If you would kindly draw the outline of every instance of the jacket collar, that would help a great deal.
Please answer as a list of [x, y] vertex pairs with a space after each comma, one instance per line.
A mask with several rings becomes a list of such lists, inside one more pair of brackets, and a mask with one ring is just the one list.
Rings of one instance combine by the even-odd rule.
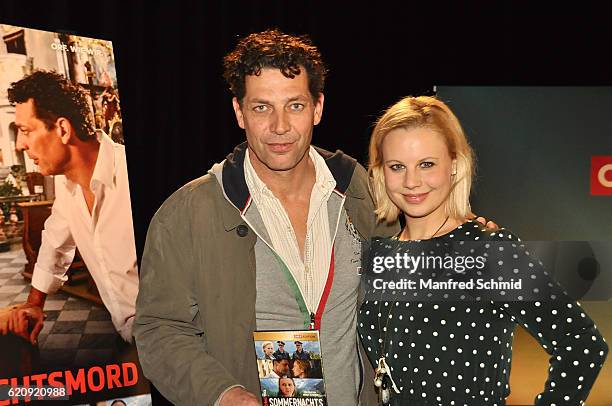
[[[222, 175], [222, 181], [225, 194], [234, 206], [236, 206], [241, 212], [245, 209], [250, 199], [250, 194], [245, 180], [244, 169], [244, 162], [247, 146], [247, 142], [243, 142], [234, 149], [226, 158], [223, 164]], [[317, 147], [314, 147], [317, 151], [324, 159], [336, 182], [336, 192], [360, 199], [366, 198], [363, 190], [353, 190], [349, 189], [349, 185], [356, 166], [356, 160], [350, 157], [339, 150], [333, 153]]]

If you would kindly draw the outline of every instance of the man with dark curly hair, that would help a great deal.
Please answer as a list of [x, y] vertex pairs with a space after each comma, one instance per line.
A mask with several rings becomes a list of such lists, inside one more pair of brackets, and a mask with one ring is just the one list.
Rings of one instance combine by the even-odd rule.
[[226, 160], [213, 166], [208, 174], [191, 182], [171, 196], [158, 211], [150, 224], [141, 269], [141, 282], [134, 331], [144, 373], [168, 399], [177, 404], [260, 405], [258, 373], [253, 351], [252, 332], [256, 330], [320, 329], [322, 356], [329, 404], [353, 406], [359, 403], [360, 373], [356, 328], [356, 313], [359, 282], [360, 241], [372, 235], [390, 235], [396, 228], [376, 224], [364, 168], [339, 150], [333, 153], [311, 146], [313, 129], [321, 120], [324, 102], [323, 89], [327, 70], [317, 49], [307, 38], [287, 35], [276, 29], [248, 35], [224, 59], [225, 77], [234, 95], [232, 103], [238, 125], [246, 132], [246, 142], [236, 147]]
[[171, 196], [156, 213], [149, 227], [141, 270], [141, 282], [134, 331], [144, 373], [161, 392], [175, 404], [260, 405], [258, 373], [253, 350], [252, 331], [320, 329], [323, 368], [329, 405], [354, 405], [359, 403], [361, 378], [356, 329], [356, 313], [359, 284], [360, 242], [371, 235], [391, 235], [397, 227], [376, 224], [364, 168], [341, 151], [333, 153], [311, 146], [313, 130], [322, 118], [324, 100], [323, 87], [327, 70], [317, 49], [307, 38], [286, 35], [276, 29], [248, 35], [224, 59], [225, 77], [234, 95], [233, 106], [238, 125], [246, 132], [246, 142], [237, 146], [225, 161], [212, 167], [208, 174], [189, 183]]
[[114, 326], [125, 341], [132, 342], [132, 325], [138, 288], [138, 277], [125, 153], [124, 146], [115, 143], [105, 134], [94, 129], [88, 102], [83, 90], [58, 73], [46, 71], [36, 71], [11, 85], [8, 91], [9, 101], [15, 105], [15, 124], [19, 130], [16, 147], [26, 152], [44, 175], [55, 175], [55, 198], [51, 214], [45, 223], [41, 245], [33, 272], [32, 285], [27, 301], [11, 312], [7, 329], [34, 344], [43, 326], [43, 309], [47, 295], [56, 292], [67, 279], [66, 272], [72, 261], [77, 247], [97, 287], [103, 302], [111, 314]]

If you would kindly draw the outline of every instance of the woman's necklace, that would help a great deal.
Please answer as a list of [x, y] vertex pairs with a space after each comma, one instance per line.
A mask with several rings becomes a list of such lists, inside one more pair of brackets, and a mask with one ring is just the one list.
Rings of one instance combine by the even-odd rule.
[[[390, 400], [390, 386], [398, 394], [400, 393], [391, 375], [391, 370], [386, 362], [385, 347], [387, 342], [386, 338], [388, 329], [388, 325], [394, 308], [397, 303], [390, 303], [390, 308], [388, 313], [384, 331], [384, 337], [381, 343], [379, 354], [379, 357], [375, 371], [374, 385], [379, 388], [379, 403], [382, 405], [388, 405]], [[430, 239], [434, 237], [444, 226], [448, 221], [450, 216], [447, 216], [444, 221], [432, 235]], [[381, 292], [381, 297], [379, 303], [379, 310], [378, 314], [381, 314], [382, 300], [383, 292]], [[378, 322], [379, 338], [382, 334], [379, 316]]]
[[[438, 228], [429, 238], [430, 239], [435, 237], [440, 231], [448, 221], [450, 217], [451, 216], [447, 216], [444, 221]], [[404, 233], [404, 230], [406, 230], [406, 227], [405, 227], [400, 234], [400, 235]]]

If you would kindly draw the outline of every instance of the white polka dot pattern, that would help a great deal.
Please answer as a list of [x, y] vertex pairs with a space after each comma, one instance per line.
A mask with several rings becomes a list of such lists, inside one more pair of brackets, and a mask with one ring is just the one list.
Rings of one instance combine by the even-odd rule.
[[[568, 404], [582, 404], [606, 358], [608, 346], [596, 327], [578, 303], [565, 294], [562, 288], [551, 280], [538, 261], [534, 259], [516, 273], [522, 277], [540, 278], [553, 283], [550, 300], [526, 301], [402, 302], [366, 300], [359, 311], [358, 322], [360, 336], [371, 362], [378, 359], [381, 343], [385, 341], [385, 355], [401, 394], [392, 396], [392, 405], [503, 405], [510, 392], [509, 381], [513, 336], [516, 325], [521, 325], [534, 336], [551, 356], [549, 375], [543, 391], [535, 400], [535, 405]], [[468, 222], [437, 240], [521, 241], [516, 235], [505, 229], [493, 233], [474, 222]], [[518, 258], [530, 254], [517, 245], [512, 255], [505, 254], [504, 258]], [[495, 244], [490, 244], [490, 250], [495, 249]], [[509, 262], [503, 266], [514, 266]]]

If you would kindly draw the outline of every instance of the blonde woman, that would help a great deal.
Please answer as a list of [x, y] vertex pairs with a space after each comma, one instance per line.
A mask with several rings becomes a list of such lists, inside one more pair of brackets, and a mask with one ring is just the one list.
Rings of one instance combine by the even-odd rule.
[[502, 269], [510, 267], [519, 279], [545, 281], [550, 287], [544, 300], [503, 300], [409, 300], [410, 295], [391, 299], [378, 287], [366, 284], [366, 300], [360, 309], [358, 322], [360, 337], [377, 372], [377, 381], [383, 403], [397, 405], [503, 405], [510, 392], [509, 382], [513, 332], [517, 324], [524, 326], [552, 357], [548, 377], [535, 401], [537, 405], [583, 404], [607, 354], [608, 348], [603, 338], [583, 309], [555, 283], [547, 279], [547, 273], [525, 252], [516, 235], [504, 229], [491, 232], [476, 222], [464, 220], [470, 211], [469, 197], [474, 169], [474, 156], [457, 118], [443, 102], [433, 97], [407, 97], [390, 107], [378, 120], [371, 137], [369, 172], [378, 221], [394, 222], [401, 215], [406, 225], [395, 238], [374, 238], [370, 258], [375, 257], [378, 250], [390, 253], [419, 252], [419, 247], [471, 241], [483, 242], [482, 251], [488, 256], [487, 250], [503, 250], [507, 263], [494, 264]]
[[262, 343], [262, 348], [264, 355], [264, 359], [269, 360], [274, 360], [275, 358], [273, 354], [274, 353], [274, 349], [272, 341], [266, 341]]

